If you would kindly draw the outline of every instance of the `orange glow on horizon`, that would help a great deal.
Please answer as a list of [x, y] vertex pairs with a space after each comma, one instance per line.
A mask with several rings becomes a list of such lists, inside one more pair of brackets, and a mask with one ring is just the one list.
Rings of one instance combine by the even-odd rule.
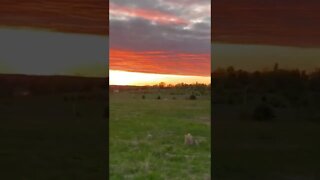
[[183, 53], [160, 51], [146, 51], [138, 52], [130, 50], [117, 49], [111, 48], [109, 58], [110, 56], [110, 69], [116, 69], [131, 72], [135, 72], [152, 73], [157, 72], [157, 74], [168, 74], [183, 75], [187, 74], [193, 76], [210, 76], [211, 70], [211, 54], [209, 53], [198, 54], [188, 53]]
[[111, 70], [109, 71], [110, 85], [134, 85], [138, 86], [151, 85], [159, 84], [161, 82], [165, 82], [166, 84], [170, 84], [174, 85], [178, 83], [185, 83], [190, 84], [198, 82], [198, 83], [202, 83], [209, 84], [211, 80], [211, 76], [194, 76], [182, 75], [160, 74], [148, 73], [132, 72], [117, 70]]

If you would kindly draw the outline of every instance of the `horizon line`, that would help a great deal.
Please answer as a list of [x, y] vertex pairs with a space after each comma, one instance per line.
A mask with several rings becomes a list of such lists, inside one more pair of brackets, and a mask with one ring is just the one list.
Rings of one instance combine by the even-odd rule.
[[134, 72], [110, 69], [109, 72], [109, 85], [133, 85], [140, 86], [155, 85], [160, 83], [163, 82], [167, 84], [171, 84], [174, 85], [180, 83], [197, 83], [195, 82], [209, 84], [211, 81], [211, 73], [207, 76], [182, 75], [168, 74], [149, 73], [139, 72]]

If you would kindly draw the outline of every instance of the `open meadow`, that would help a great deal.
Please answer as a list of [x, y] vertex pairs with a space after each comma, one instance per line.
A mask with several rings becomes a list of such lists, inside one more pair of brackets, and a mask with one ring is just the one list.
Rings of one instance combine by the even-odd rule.
[[221, 69], [212, 75], [214, 84], [213, 90], [212, 109], [212, 122], [214, 123], [213, 136], [213, 178], [219, 180], [315, 180], [320, 179], [319, 163], [320, 161], [320, 145], [319, 141], [320, 135], [320, 82], [320, 71], [316, 71], [308, 74], [302, 71], [296, 70], [287, 70], [277, 69], [276, 64], [274, 70], [270, 71], [256, 72], [249, 72], [228, 68], [227, 71]]
[[[177, 179], [193, 179], [197, 180], [210, 179], [211, 157], [211, 139], [210, 116], [210, 92], [205, 95], [199, 96], [194, 100], [189, 100], [190, 92], [184, 91], [177, 93], [173, 90], [167, 89], [154, 89], [148, 92], [144, 92], [133, 90], [122, 90], [110, 93], [110, 120], [109, 127], [110, 131], [109, 135], [110, 173], [110, 179], [115, 180], [120, 179], [168, 179], [172, 180]], [[198, 143], [197, 145], [184, 145], [184, 134], [191, 133], [194, 138]]]
[[[1, 177], [5, 179], [38, 180], [46, 179], [49, 180], [66, 180], [75, 179], [79, 180], [98, 179], [106, 179], [107, 175], [108, 127], [108, 119], [107, 95], [106, 91], [102, 90], [91, 92], [78, 92], [75, 90], [69, 93], [47, 93], [45, 87], [53, 88], [58, 83], [54, 83], [55, 78], [47, 77], [19, 77], [13, 80], [10, 75], [9, 81], [11, 86], [7, 85], [2, 86], [2, 93], [0, 99], [0, 159]], [[35, 82], [37, 88], [32, 91], [22, 84], [22, 82], [30, 83]], [[37, 85], [36, 81], [43, 78], [49, 85]], [[72, 82], [77, 82], [74, 77], [69, 84], [74, 87], [76, 87]], [[80, 79], [80, 85], [86, 84]], [[7, 88], [10, 94], [4, 94]], [[58, 84], [64, 83], [59, 78]], [[41, 90], [42, 94], [35, 94]], [[89, 83], [93, 80], [88, 79]], [[101, 83], [105, 82], [103, 78]]]
[[[272, 122], [261, 122], [246, 120], [240, 117], [241, 112], [236, 108], [228, 107], [234, 110], [232, 115], [225, 107], [213, 106], [213, 115], [217, 118], [213, 118], [214, 126], [213, 147], [213, 155], [214, 179], [223, 180], [246, 180], [250, 179], [269, 180], [315, 180], [320, 178], [319, 168], [318, 164], [320, 160], [319, 155], [320, 146], [319, 142], [320, 134], [320, 122], [312, 122], [290, 121], [290, 119], [279, 119]], [[235, 118], [228, 118], [233, 116]]]

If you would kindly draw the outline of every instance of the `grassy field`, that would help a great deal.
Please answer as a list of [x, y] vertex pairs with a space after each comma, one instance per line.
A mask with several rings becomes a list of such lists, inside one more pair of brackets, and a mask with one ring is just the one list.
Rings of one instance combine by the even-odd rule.
[[[214, 131], [213, 144], [214, 174], [213, 178], [219, 180], [271, 180], [313, 180], [320, 179], [319, 166], [320, 158], [319, 154], [320, 150], [320, 145], [319, 141], [320, 135], [320, 123], [315, 121], [309, 121], [305, 119], [309, 116], [306, 110], [302, 110], [304, 113], [299, 116], [300, 120], [295, 117], [280, 111], [276, 114], [278, 118], [269, 122], [262, 122], [245, 119], [241, 113], [243, 113], [242, 107], [238, 106], [222, 105], [213, 105], [213, 113]], [[287, 108], [287, 112], [296, 113], [295, 108]]]
[[[185, 95], [173, 95], [165, 91], [145, 94], [145, 99], [142, 99], [142, 93], [133, 93], [129, 92], [111, 93], [110, 98], [110, 133], [109, 137], [110, 141], [109, 149], [110, 159], [110, 177], [112, 180], [123, 179], [168, 179], [172, 180], [179, 179], [193, 179], [197, 180], [210, 179], [211, 157], [210, 115], [210, 95], [201, 97], [196, 100], [187, 100]], [[199, 141], [199, 145], [189, 146], [184, 144], [184, 134], [190, 133]], [[160, 94], [161, 100], [156, 99]]]
[[56, 95], [52, 96], [46, 95], [46, 96], [7, 98], [0, 99], [0, 140], [1, 144], [0, 153], [0, 157], [1, 179], [34, 180], [66, 180], [75, 179], [79, 180], [98, 179], [106, 179], [107, 169], [105, 168], [107, 165], [107, 129], [108, 123], [107, 118], [103, 115], [106, 104], [106, 100], [98, 95], [96, 98], [75, 100], [76, 104], [77, 115], [74, 114], [74, 103], [70, 100], [64, 100], [69, 95]]

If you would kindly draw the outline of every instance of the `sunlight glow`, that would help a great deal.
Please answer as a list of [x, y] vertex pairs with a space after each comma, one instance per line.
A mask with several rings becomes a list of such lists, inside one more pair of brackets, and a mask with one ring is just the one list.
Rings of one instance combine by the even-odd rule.
[[187, 83], [187, 84], [196, 83], [196, 82], [201, 83], [209, 84], [211, 80], [211, 77], [199, 76], [192, 76], [178, 75], [160, 74], [144, 73], [136, 72], [132, 72], [116, 70], [110, 70], [109, 73], [110, 81], [110, 85], [134, 85], [138, 86], [151, 85], [159, 84], [160, 82], [164, 82], [167, 84]]

